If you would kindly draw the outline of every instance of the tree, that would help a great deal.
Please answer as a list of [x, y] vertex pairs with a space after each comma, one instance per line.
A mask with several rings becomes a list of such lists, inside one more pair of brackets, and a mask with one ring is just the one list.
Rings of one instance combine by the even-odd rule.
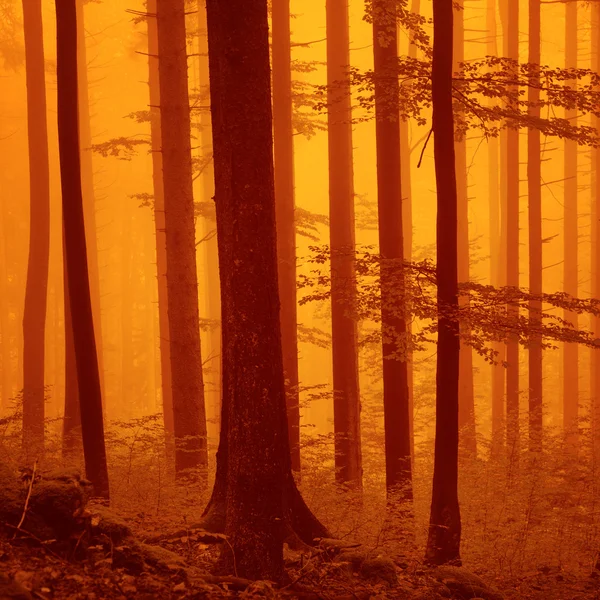
[[318, 530], [300, 526], [299, 519], [309, 515], [293, 481], [286, 413], [286, 405], [279, 314], [279, 295], [277, 277], [276, 230], [267, 2], [207, 0], [211, 104], [215, 178], [215, 198], [217, 219], [222, 307], [223, 373], [223, 409], [215, 488], [206, 514], [214, 526], [224, 525], [230, 544], [223, 548], [222, 567], [234, 568], [241, 577], [280, 580], [283, 574], [283, 542], [287, 526], [310, 543]]
[[338, 482], [360, 487], [362, 483], [362, 469], [360, 423], [360, 399], [358, 373], [358, 346], [356, 322], [353, 317], [354, 301], [352, 291], [355, 287], [354, 250], [355, 241], [354, 224], [354, 201], [351, 100], [349, 74], [349, 21], [347, 0], [326, 0], [327, 59], [327, 96], [329, 201], [332, 286], [331, 302], [335, 453], [336, 478]]
[[294, 158], [292, 104], [292, 87], [290, 21], [290, 0], [275, 0], [272, 4], [272, 48], [274, 159], [275, 195], [277, 210], [277, 251], [279, 270], [279, 292], [281, 304], [280, 315], [288, 417], [288, 424], [293, 470], [300, 472], [300, 423], [298, 377], [297, 305], [296, 296], [296, 246], [294, 180]]
[[[565, 140], [564, 149], [564, 263], [563, 280], [564, 292], [573, 296], [578, 296], [578, 209], [577, 142], [572, 140]], [[566, 343], [563, 349], [563, 426], [566, 441], [572, 446], [578, 443], [579, 389], [578, 346]], [[572, 0], [565, 3], [566, 16], [565, 21], [565, 69], [577, 69], [578, 24], [577, 19], [577, 2]], [[577, 108], [570, 107], [565, 110], [565, 119], [570, 123], [576, 125], [578, 112]], [[577, 314], [565, 311], [564, 318], [572, 323], [577, 328]], [[577, 86], [576, 81], [571, 82], [573, 87]]]
[[161, 145], [163, 172], [167, 289], [174, 434], [176, 442], [175, 457], [176, 475], [182, 476], [190, 469], [200, 469], [206, 473], [207, 461], [206, 422], [200, 338], [192, 168], [190, 115], [189, 104], [184, 0], [157, 0], [156, 9], [158, 48], [161, 131]]
[[45, 332], [49, 264], [50, 216], [49, 168], [45, 76], [45, 67], [41, 0], [23, 0], [23, 26], [24, 30], [27, 94], [27, 112], [29, 157], [30, 208], [29, 251], [23, 320], [23, 448], [28, 457], [43, 452], [44, 440], [45, 391], [44, 384]]
[[436, 424], [433, 487], [426, 561], [431, 564], [460, 563], [460, 548], [461, 526], [458, 498], [458, 438], [460, 328], [456, 314], [446, 313], [446, 307], [458, 307], [458, 259], [457, 240], [458, 220], [452, 91], [453, 21], [453, 4], [444, 0], [433, 0], [434, 35], [433, 50], [432, 85], [434, 151], [437, 198], [437, 260], [436, 271], [438, 287], [437, 297], [439, 305], [436, 387]]
[[396, 0], [374, 0], [372, 7], [375, 89], [377, 177], [378, 201], [378, 224], [381, 261], [381, 325], [382, 329], [383, 383], [386, 471], [386, 486], [389, 494], [399, 490], [406, 499], [412, 498], [411, 479], [411, 441], [407, 357], [407, 353], [402, 351], [407, 345], [407, 327], [403, 312], [406, 296], [402, 283], [396, 286], [398, 271], [402, 272], [404, 259], [400, 145], [399, 110], [398, 104], [400, 91], [398, 80], [391, 86], [384, 82], [397, 61], [397, 11]]
[[106, 499], [110, 498], [105, 446], [101, 391], [90, 293], [81, 178], [78, 120], [77, 21], [75, 0], [56, 2], [57, 50], [58, 128], [63, 217], [63, 226], [66, 272], [70, 303], [80, 405], [81, 423], [86, 475], [93, 485], [95, 494]]
[[[541, 133], [537, 127], [530, 127], [528, 130], [527, 155], [528, 209], [529, 233], [529, 289], [534, 294], [542, 294], [542, 211], [541, 142]], [[542, 406], [542, 340], [540, 335], [533, 335], [528, 356], [529, 366], [529, 451], [541, 451], [543, 421]], [[541, 65], [541, 0], [529, 0], [529, 63], [533, 65]], [[541, 117], [540, 103], [539, 76], [528, 89], [528, 99], [530, 104], [529, 115], [533, 123]], [[529, 306], [530, 320], [536, 324], [541, 322], [542, 305], [540, 301], [532, 299]]]

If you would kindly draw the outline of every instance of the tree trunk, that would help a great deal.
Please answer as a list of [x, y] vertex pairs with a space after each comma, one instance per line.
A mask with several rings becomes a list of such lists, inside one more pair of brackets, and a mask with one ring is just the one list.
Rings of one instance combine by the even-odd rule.
[[[477, 455], [477, 446], [473, 378], [473, 358], [472, 347], [461, 337], [459, 387], [459, 424], [461, 448], [466, 458], [474, 459]], [[467, 152], [466, 138], [455, 142], [457, 185], [458, 209], [458, 276], [460, 284], [470, 282], [470, 263]], [[464, 0], [459, 0], [454, 16], [454, 63], [453, 68], [456, 73], [460, 68], [460, 63], [464, 62], [465, 29], [464, 24]], [[468, 336], [471, 330], [466, 322], [461, 322], [461, 336]], [[459, 297], [460, 306], [469, 306], [469, 300], [465, 297]]]
[[90, 293], [82, 191], [78, 125], [77, 36], [76, 0], [66, 0], [56, 3], [57, 49], [58, 130], [62, 196], [64, 244], [66, 259], [66, 276], [70, 301], [77, 374], [86, 475], [93, 484], [95, 495], [109, 499], [109, 489], [104, 437], [102, 402]]
[[206, 422], [199, 320], [191, 150], [190, 109], [189, 105], [184, 0], [157, 0], [157, 15], [162, 155], [163, 173], [169, 332], [174, 428], [176, 442], [175, 459], [176, 475], [181, 476], [191, 469], [201, 469], [202, 477], [206, 477], [207, 457]]
[[156, 13], [156, 0], [148, 0], [148, 19], [149, 89], [153, 179], [155, 236], [156, 240], [156, 260], [158, 299], [161, 377], [161, 387], [165, 433], [169, 441], [174, 433], [171, 364], [169, 334], [167, 286], [165, 210], [164, 204], [163, 169], [163, 160], [161, 148], [161, 125], [159, 79], [158, 52], [158, 39]]
[[375, 0], [373, 4], [373, 33], [375, 93], [379, 247], [380, 256], [383, 381], [386, 472], [386, 487], [389, 495], [393, 492], [401, 492], [401, 498], [412, 499], [411, 474], [410, 414], [406, 349], [407, 335], [405, 305], [403, 227], [401, 177], [400, 130], [398, 123], [400, 89], [397, 78], [390, 77], [397, 65], [397, 9], [394, 0]]
[[[501, 209], [506, 196], [500, 192], [500, 186], [504, 187], [504, 177], [498, 174], [499, 158], [500, 154], [504, 165], [505, 152], [500, 153], [500, 141], [496, 138], [488, 139], [489, 156], [488, 183], [490, 206], [489, 220], [490, 240], [490, 283], [497, 287], [505, 286], [505, 279], [502, 275], [504, 262], [502, 258], [506, 253], [503, 232], [505, 228], [505, 212]], [[505, 372], [503, 364], [505, 357], [505, 345], [501, 343], [494, 343], [493, 348], [496, 353], [496, 364], [492, 365], [491, 383], [492, 419], [491, 429], [492, 443], [492, 452], [494, 456], [499, 456], [501, 452], [504, 432], [504, 384]], [[487, 0], [486, 20], [488, 35], [487, 54], [491, 56], [498, 56], [496, 12], [496, 0]], [[501, 136], [505, 136], [504, 131]]]
[[85, 37], [84, 0], [78, 0], [77, 4], [78, 18], [78, 66], [79, 88], [79, 127], [82, 174], [82, 185], [84, 204], [84, 213], [86, 228], [86, 237], [88, 252], [91, 297], [101, 385], [103, 399], [105, 399], [104, 368], [102, 330], [100, 282], [96, 218], [96, 209], [93, 166], [91, 124], [86, 42]]
[[433, 0], [434, 31], [432, 85], [433, 123], [437, 200], [437, 271], [438, 331], [436, 393], [436, 429], [433, 485], [429, 532], [425, 560], [430, 564], [460, 563], [460, 548], [461, 526], [458, 498], [458, 466], [459, 358], [460, 349], [459, 324], [456, 313], [458, 306], [458, 208], [458, 203], [455, 164], [454, 126], [452, 94], [453, 4], [444, 0]]
[[46, 105], [45, 67], [41, 0], [23, 0], [23, 9], [27, 95], [27, 124], [29, 155], [30, 212], [29, 249], [26, 286], [23, 316], [23, 449], [29, 460], [38, 457], [44, 450], [45, 391], [44, 386], [45, 329], [49, 264], [50, 220], [49, 163]]
[[362, 467], [360, 417], [361, 407], [359, 390], [357, 325], [354, 317], [356, 297], [353, 164], [350, 81], [347, 71], [350, 64], [349, 51], [349, 20], [347, 0], [326, 0], [327, 42], [328, 132], [330, 244], [331, 258], [331, 299], [335, 453], [336, 482], [357, 487], [362, 487]]
[[[542, 295], [542, 221], [541, 132], [537, 127], [528, 128], [528, 146], [527, 167], [529, 234], [529, 287], [532, 294]], [[542, 336], [534, 333], [531, 339], [529, 350], [529, 451], [539, 452], [542, 448], [543, 414], [542, 395]], [[529, 0], [529, 63], [533, 65], [541, 65], [541, 0]], [[533, 85], [528, 88], [529, 116], [534, 121], [539, 120], [541, 113], [539, 104], [540, 96], [538, 75], [536, 75]], [[529, 300], [529, 316], [531, 325], [534, 329], [541, 327], [541, 318], [542, 302], [537, 300]]]
[[[519, 129], [509, 128], [506, 134], [506, 173], [507, 197], [506, 220], [507, 225], [506, 260], [507, 269], [506, 284], [510, 287], [519, 287]], [[519, 405], [519, 348], [518, 339], [511, 335], [507, 344], [506, 355], [507, 364], [506, 377], [506, 395], [507, 445], [508, 457], [511, 465], [517, 464], [520, 450]], [[507, 56], [518, 62], [519, 32], [519, 15], [518, 0], [507, 0], [507, 14], [505, 31]], [[515, 319], [518, 317], [518, 307], [509, 303], [507, 307], [508, 315]]]
[[297, 306], [296, 297], [296, 240], [294, 212], [295, 208], [294, 189], [294, 155], [292, 113], [292, 94], [290, 8], [289, 0], [274, 0], [272, 4], [272, 55], [273, 89], [274, 172], [277, 226], [277, 246], [282, 346], [285, 378], [289, 435], [293, 470], [299, 472], [301, 467], [300, 458], [300, 422], [298, 376]]
[[[565, 140], [564, 145], [564, 262], [563, 291], [575, 298], [578, 294], [578, 244], [577, 159], [578, 143], [572, 140]], [[579, 393], [578, 348], [577, 344], [565, 343], [563, 347], [563, 426], [566, 443], [571, 446], [576, 446], [578, 442]], [[565, 2], [566, 15], [565, 24], [565, 66], [568, 70], [577, 68], [578, 25], [577, 20], [577, 1]], [[576, 312], [564, 311], [564, 319], [572, 324], [574, 328], [578, 328], [578, 317]], [[565, 118], [573, 125], [577, 125], [577, 108], [565, 110]], [[568, 84], [574, 89], [577, 81], [573, 81]]]
[[6, 212], [4, 206], [5, 198], [0, 195], [0, 323], [1, 345], [1, 357], [2, 375], [0, 391], [0, 411], [9, 407], [10, 400], [13, 395], [13, 373], [11, 351], [11, 333], [9, 297], [8, 290], [7, 256], [6, 251], [5, 225]]
[[123, 416], [129, 419], [133, 418], [136, 412], [133, 400], [134, 384], [132, 374], [134, 362], [133, 335], [133, 298], [131, 281], [132, 277], [132, 258], [134, 250], [133, 239], [133, 229], [132, 208], [126, 200], [122, 205], [121, 212], [121, 253], [120, 268], [121, 272], [120, 293], [121, 300], [120, 321], [121, 358], [120, 373], [120, 399]]

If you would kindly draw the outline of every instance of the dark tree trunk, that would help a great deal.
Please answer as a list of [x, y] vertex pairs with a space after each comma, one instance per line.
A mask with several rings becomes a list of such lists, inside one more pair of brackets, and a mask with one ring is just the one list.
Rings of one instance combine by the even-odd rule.
[[[542, 222], [541, 133], [538, 128], [533, 127], [528, 130], [527, 176], [528, 186], [529, 248], [529, 287], [532, 294], [542, 294]], [[529, 350], [529, 451], [539, 452], [542, 448], [542, 429], [543, 425], [542, 402], [542, 336], [534, 334], [531, 339]], [[541, 0], [529, 0], [529, 63], [533, 65], [541, 65]], [[537, 120], [542, 116], [539, 104], [540, 96], [539, 88], [534, 84], [528, 88], [529, 115], [532, 120]], [[541, 328], [541, 318], [542, 302], [537, 300], [531, 300], [529, 304], [529, 318], [533, 328]], [[535, 81], [539, 82], [539, 76], [535, 75]]]
[[200, 337], [196, 256], [191, 147], [190, 109], [189, 104], [184, 0], [157, 0], [157, 15], [162, 153], [165, 221], [168, 310], [174, 429], [176, 443], [175, 458], [176, 475], [180, 476], [192, 469], [200, 469], [204, 478], [207, 468], [206, 420]]
[[46, 105], [45, 70], [41, 0], [23, 0], [23, 26], [24, 30], [27, 95], [27, 124], [29, 156], [30, 214], [29, 249], [23, 320], [23, 449], [28, 457], [33, 458], [44, 452], [44, 439], [45, 394], [44, 385], [45, 331], [49, 263], [50, 219], [49, 162]]
[[78, 124], [77, 35], [76, 0], [56, 2], [57, 47], [58, 130], [62, 195], [64, 243], [66, 259], [66, 275], [70, 302], [80, 404], [81, 422], [86, 474], [93, 485], [95, 495], [108, 499], [109, 487], [105, 448], [101, 392], [95, 341], [89, 281], [82, 192]]
[[360, 417], [361, 406], [359, 389], [357, 325], [354, 318], [356, 295], [355, 260], [354, 202], [351, 95], [348, 68], [350, 64], [349, 51], [349, 20], [347, 0], [326, 0], [327, 48], [329, 199], [331, 265], [331, 303], [335, 450], [336, 482], [357, 487], [362, 486], [362, 467]]
[[381, 300], [384, 414], [386, 471], [386, 486], [389, 494], [400, 491], [403, 498], [412, 499], [411, 470], [410, 413], [406, 348], [407, 334], [405, 314], [404, 258], [401, 178], [400, 131], [398, 123], [400, 89], [397, 78], [391, 76], [397, 63], [397, 11], [395, 0], [375, 0], [373, 4], [373, 36], [375, 87], [378, 220], [380, 254]]
[[[225, 531], [233, 548], [236, 572], [242, 577], [280, 580], [283, 573], [282, 545], [288, 527], [308, 543], [327, 533], [306, 507], [294, 483], [291, 467], [279, 316], [270, 85], [267, 3], [232, 0], [225, 5], [217, 0], [207, 1], [215, 182], [223, 329], [223, 405], [216, 479], [211, 500], [205, 512], [203, 526], [213, 531]], [[223, 551], [221, 568], [233, 568], [228, 545]]]
[[[573, 140], [564, 140], [564, 259], [563, 291], [571, 296], [578, 297], [578, 207], [577, 196], [578, 192], [577, 159], [578, 143]], [[566, 343], [563, 347], [563, 426], [565, 439], [569, 446], [574, 447], [578, 442], [579, 392], [578, 344]], [[570, 1], [565, 3], [566, 16], [565, 23], [565, 66], [568, 70], [577, 68], [578, 25], [577, 20], [577, 1]], [[577, 328], [578, 324], [578, 316], [576, 312], [565, 311], [563, 318]], [[577, 108], [565, 110], [565, 118], [573, 125], [577, 125]], [[571, 81], [569, 86], [575, 89], [577, 81]]]
[[166, 244], [163, 175], [163, 164], [161, 148], [161, 128], [158, 55], [158, 39], [156, 13], [156, 0], [148, 0], [148, 50], [150, 118], [152, 153], [155, 237], [156, 241], [156, 259], [159, 323], [161, 379], [161, 385], [164, 425], [167, 438], [171, 439], [174, 434], [171, 366], [167, 296], [166, 253]]
[[[519, 287], [519, 129], [509, 128], [506, 135], [506, 173], [507, 197], [506, 220], [507, 225], [506, 260], [507, 269], [506, 284], [510, 287]], [[506, 398], [507, 450], [510, 464], [517, 464], [520, 450], [519, 403], [519, 348], [518, 339], [512, 335], [507, 343]], [[508, 58], [518, 61], [519, 33], [519, 11], [518, 0], [508, 0], [505, 33]], [[507, 307], [507, 313], [516, 319], [518, 315], [518, 307], [509, 303]]]
[[[473, 358], [472, 347], [461, 338], [459, 384], [459, 424], [461, 448], [465, 458], [475, 459], [477, 455], [477, 449], [473, 373]], [[455, 142], [457, 185], [458, 209], [458, 277], [460, 283], [467, 283], [470, 279], [469, 215], [467, 152], [466, 138]], [[458, 71], [464, 59], [465, 29], [464, 22], [464, 0], [459, 0], [454, 16], [454, 72]], [[467, 336], [471, 333], [467, 323], [461, 322], [461, 336]], [[463, 306], [468, 306], [469, 302], [468, 298], [462, 296], [458, 302]]]
[[301, 467], [300, 458], [300, 417], [299, 406], [298, 373], [297, 311], [296, 294], [296, 246], [294, 210], [295, 206], [294, 189], [294, 157], [292, 111], [292, 89], [290, 23], [290, 0], [274, 0], [272, 4], [272, 50], [273, 96], [274, 170], [277, 225], [277, 246], [282, 346], [285, 378], [289, 435], [293, 470], [299, 472]]
[[433, 125], [437, 199], [437, 256], [438, 334], [436, 389], [436, 429], [433, 486], [429, 532], [425, 560], [430, 564], [460, 563], [461, 520], [458, 499], [458, 429], [459, 357], [460, 350], [459, 325], [456, 312], [458, 308], [458, 266], [457, 237], [458, 223], [454, 136], [454, 124], [452, 100], [453, 6], [448, 0], [433, 0], [434, 33], [432, 83]]

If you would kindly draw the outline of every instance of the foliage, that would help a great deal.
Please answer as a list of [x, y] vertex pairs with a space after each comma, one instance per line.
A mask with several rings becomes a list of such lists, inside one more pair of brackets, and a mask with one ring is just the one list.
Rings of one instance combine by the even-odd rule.
[[18, 19], [16, 13], [16, 0], [0, 0], [0, 58], [5, 69], [15, 70], [21, 66], [24, 62], [25, 54], [24, 47], [21, 41], [20, 33], [22, 29], [22, 24]]

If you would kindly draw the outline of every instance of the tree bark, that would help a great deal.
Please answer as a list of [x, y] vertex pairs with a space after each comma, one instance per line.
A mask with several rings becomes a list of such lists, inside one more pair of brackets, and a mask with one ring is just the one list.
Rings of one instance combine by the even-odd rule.
[[[572, 140], [565, 140], [564, 145], [564, 262], [563, 291], [576, 298], [578, 294], [578, 192], [577, 159], [578, 143]], [[563, 426], [566, 443], [573, 448], [578, 445], [579, 391], [578, 344], [565, 343], [563, 347]], [[577, 66], [578, 25], [577, 20], [577, 2], [571, 1], [565, 3], [566, 16], [565, 21], [565, 68], [574, 70]], [[563, 318], [577, 328], [578, 324], [578, 316], [576, 312], [564, 311]], [[577, 125], [577, 109], [565, 109], [565, 118], [573, 125]], [[568, 83], [572, 89], [576, 88], [576, 80]]]
[[400, 138], [400, 130], [398, 121], [400, 88], [397, 78], [390, 76], [397, 64], [397, 8], [394, 0], [374, 0], [373, 5], [373, 34], [375, 94], [379, 248], [380, 257], [383, 381], [386, 472], [386, 487], [389, 495], [400, 492], [400, 497], [407, 500], [412, 498], [410, 410], [409, 399], [407, 359], [407, 333], [405, 313], [406, 295], [404, 281], [404, 262]]
[[171, 364], [169, 334], [166, 260], [166, 238], [163, 175], [163, 164], [161, 148], [161, 125], [159, 79], [158, 52], [158, 39], [156, 15], [156, 0], [148, 0], [148, 50], [150, 118], [152, 153], [152, 176], [154, 200], [154, 216], [156, 247], [156, 259], [160, 347], [161, 384], [163, 415], [166, 436], [169, 444], [174, 433]]
[[48, 144], [42, 12], [41, 0], [23, 0], [23, 26], [24, 30], [27, 96], [27, 129], [29, 153], [30, 216], [28, 265], [23, 315], [23, 449], [29, 460], [38, 457], [44, 450], [45, 390], [44, 386], [45, 330], [49, 265], [50, 225], [50, 201]]
[[459, 401], [459, 324], [456, 312], [458, 308], [458, 205], [455, 158], [453, 104], [452, 99], [453, 13], [453, 4], [444, 0], [433, 0], [434, 33], [432, 83], [433, 125], [437, 199], [437, 268], [438, 334], [436, 388], [436, 428], [433, 485], [429, 531], [426, 553], [426, 562], [436, 565], [449, 563], [460, 564], [461, 519], [458, 498], [458, 450], [459, 438], [458, 423]]
[[349, 49], [349, 20], [347, 0], [326, 0], [327, 55], [328, 151], [330, 239], [331, 263], [331, 294], [334, 419], [336, 482], [357, 487], [362, 487], [362, 467], [360, 417], [361, 408], [359, 387], [357, 326], [354, 317], [356, 297], [353, 164], [352, 137], [352, 117], [350, 83], [347, 71], [350, 64]]
[[193, 193], [190, 114], [188, 86], [184, 0], [156, 0], [157, 13], [161, 130], [161, 144], [163, 172], [169, 334], [172, 388], [174, 433], [176, 442], [175, 465], [177, 477], [199, 469], [202, 477], [206, 477], [207, 457], [206, 421], [200, 338]]
[[[529, 287], [532, 294], [542, 295], [542, 221], [541, 132], [536, 127], [528, 128], [527, 170], [529, 233]], [[542, 451], [543, 416], [542, 393], [542, 336], [534, 333], [531, 338], [529, 349], [529, 450], [535, 452]], [[529, 0], [529, 63], [533, 65], [541, 65], [541, 0]], [[536, 74], [533, 84], [528, 88], [529, 116], [534, 121], [539, 119], [541, 115], [539, 103], [540, 98], [539, 83], [539, 75]], [[529, 301], [529, 315], [531, 327], [540, 329], [542, 305], [541, 301], [533, 299]]]
[[298, 378], [298, 359], [296, 281], [296, 233], [295, 228], [294, 155], [292, 115], [292, 82], [291, 61], [290, 0], [274, 0], [272, 4], [272, 56], [273, 90], [274, 172], [277, 225], [277, 245], [279, 290], [281, 305], [280, 316], [287, 405], [288, 425], [293, 470], [299, 473], [301, 468], [300, 455], [300, 420]]
[[82, 191], [78, 123], [77, 21], [75, 0], [56, 2], [57, 49], [58, 128], [63, 217], [64, 244], [66, 259], [66, 275], [70, 302], [77, 373], [86, 475], [93, 484], [95, 495], [109, 499], [109, 487], [105, 447], [102, 402], [90, 292]]
[[8, 288], [7, 258], [6, 249], [5, 226], [6, 212], [4, 206], [5, 198], [0, 197], [0, 324], [1, 346], [1, 358], [2, 374], [0, 390], [0, 411], [9, 407], [9, 402], [13, 395], [13, 370], [11, 352], [11, 335], [10, 312]]

